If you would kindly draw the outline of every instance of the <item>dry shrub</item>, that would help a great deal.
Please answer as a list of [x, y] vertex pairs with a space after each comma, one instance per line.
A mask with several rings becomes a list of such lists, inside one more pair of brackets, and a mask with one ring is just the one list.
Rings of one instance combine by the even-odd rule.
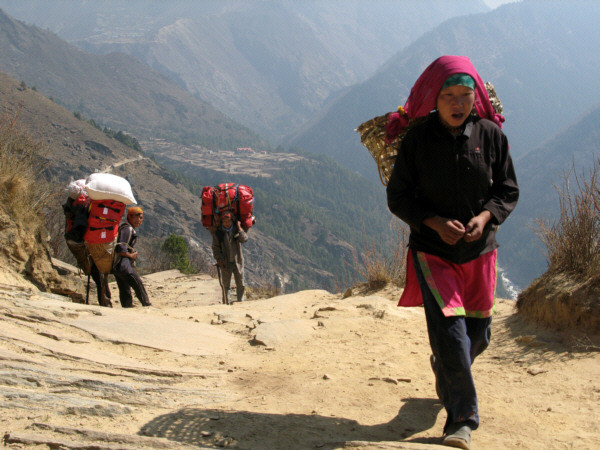
[[7, 212], [16, 222], [30, 230], [39, 230], [43, 225], [44, 219], [41, 213], [45, 205], [49, 202], [52, 195], [47, 188], [47, 183], [42, 175], [46, 166], [45, 159], [41, 157], [41, 145], [33, 140], [26, 134], [18, 130], [16, 124], [18, 115], [13, 117], [5, 116], [0, 118], [0, 201]]
[[[173, 269], [173, 262], [170, 256], [162, 247], [166, 239], [154, 237], [145, 237], [142, 232], [136, 243], [136, 247], [139, 253], [138, 271], [143, 274], [153, 273]], [[201, 248], [196, 245], [190, 245], [187, 254], [190, 269], [188, 273], [192, 274], [199, 273], [204, 273], [216, 278], [216, 269], [206, 254], [202, 252]]]
[[391, 239], [395, 243], [392, 249], [384, 249], [381, 244], [376, 241], [372, 240], [366, 243], [359, 257], [355, 252], [353, 256], [355, 267], [363, 278], [366, 280], [367, 286], [371, 289], [380, 289], [389, 283], [393, 283], [402, 288], [405, 283], [405, 272], [408, 236], [408, 229], [397, 220], [390, 221]]
[[246, 299], [249, 300], [267, 299], [270, 298], [275, 297], [281, 294], [281, 290], [273, 284], [267, 284], [269, 283], [258, 286], [246, 286], [245, 293]]
[[577, 330], [594, 335], [600, 334], [600, 177], [599, 172], [600, 161], [596, 161], [587, 176], [575, 174], [575, 193], [569, 183], [573, 171], [565, 175], [563, 188], [559, 189], [560, 213], [559, 219], [549, 225], [546, 221], [538, 220], [537, 234], [546, 246], [549, 265], [546, 273], [536, 280], [518, 296], [517, 305], [519, 313], [532, 320], [556, 330]]
[[136, 262], [138, 273], [145, 274], [153, 273], [168, 270], [171, 268], [168, 256], [162, 248], [162, 246], [164, 239], [148, 237], [140, 234], [136, 242], [136, 246], [139, 256]]
[[[594, 163], [587, 177], [583, 175], [577, 175], [574, 170], [564, 176], [563, 187], [559, 189], [560, 215], [558, 220], [550, 224], [544, 220], [537, 220], [538, 229], [535, 231], [546, 247], [549, 264], [548, 273], [565, 273], [582, 280], [591, 277], [597, 277], [600, 273], [600, 178], [599, 169], [600, 161]], [[574, 177], [576, 189], [574, 193], [570, 181], [572, 173]]]

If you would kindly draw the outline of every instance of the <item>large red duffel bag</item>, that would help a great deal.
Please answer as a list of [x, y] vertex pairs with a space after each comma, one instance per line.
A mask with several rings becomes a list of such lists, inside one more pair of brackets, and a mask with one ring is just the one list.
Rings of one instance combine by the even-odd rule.
[[107, 243], [115, 240], [118, 234], [118, 227], [122, 219], [126, 206], [123, 202], [105, 199], [103, 200], [95, 200], [91, 202], [90, 209], [90, 214], [88, 218], [88, 227], [84, 237], [84, 241], [89, 244], [96, 244]]
[[90, 217], [94, 217], [105, 220], [109, 220], [117, 222], [121, 222], [121, 220], [125, 211], [126, 205], [122, 202], [111, 200], [92, 200], [90, 207]]
[[255, 223], [255, 219], [253, 215], [253, 208], [254, 204], [253, 189], [247, 186], [230, 183], [222, 183], [214, 187], [204, 186], [202, 194], [202, 224], [206, 227], [213, 227], [217, 225], [221, 214], [226, 211], [230, 211], [234, 213], [244, 229], [247, 230]]
[[118, 234], [118, 230], [119, 222], [111, 222], [107, 221], [103, 226], [99, 227], [88, 225], [88, 228], [84, 236], [84, 241], [89, 244], [94, 244], [107, 243], [112, 241], [116, 239]]
[[205, 227], [213, 227], [213, 218], [215, 205], [214, 204], [214, 187], [210, 186], [203, 187], [201, 199], [202, 201], [201, 211], [202, 215], [202, 225]]

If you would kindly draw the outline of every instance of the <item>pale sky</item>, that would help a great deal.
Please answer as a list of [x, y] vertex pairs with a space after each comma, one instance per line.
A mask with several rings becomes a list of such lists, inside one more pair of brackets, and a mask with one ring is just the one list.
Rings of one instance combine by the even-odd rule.
[[511, 3], [516, 2], [521, 0], [484, 0], [484, 3], [489, 7], [493, 9], [503, 4], [507, 3]]

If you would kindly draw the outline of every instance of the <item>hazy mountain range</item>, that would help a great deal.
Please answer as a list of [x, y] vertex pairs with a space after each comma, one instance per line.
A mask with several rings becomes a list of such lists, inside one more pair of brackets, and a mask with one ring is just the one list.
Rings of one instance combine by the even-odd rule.
[[[482, 1], [448, 2], [356, 1], [340, 3], [271, 1], [241, 2], [201, 1], [202, 9], [192, 8], [185, 2], [129, 2], [108, 2], [112, 8], [100, 7], [99, 2], [22, 2], [0, 0], [0, 4], [18, 18], [52, 30], [81, 48], [97, 52], [120, 51], [130, 53], [135, 59], [121, 54], [91, 55], [72, 47], [53, 34], [0, 16], [0, 68], [62, 104], [104, 124], [147, 137], [157, 136], [189, 143], [198, 143], [215, 150], [230, 149], [241, 143], [267, 148], [279, 144], [329, 156], [371, 180], [377, 180], [376, 167], [354, 131], [359, 123], [392, 110], [404, 102], [415, 79], [426, 65], [441, 54], [467, 54], [485, 79], [493, 82], [504, 105], [505, 124], [522, 189], [522, 202], [500, 233], [500, 262], [510, 277], [522, 288], [544, 269], [544, 256], [529, 225], [542, 214], [551, 218], [559, 207], [553, 186], [574, 159], [577, 165], [588, 165], [599, 145], [593, 133], [600, 97], [595, 78], [600, 68], [600, 32], [594, 20], [600, 16], [600, 3], [592, 1], [555, 2], [529, 1], [507, 4], [491, 11]], [[374, 185], [370, 189], [380, 193], [374, 202], [385, 212], [383, 189]], [[369, 223], [369, 212], [357, 219]]]
[[327, 107], [288, 142], [313, 152], [327, 154], [372, 179], [376, 179], [375, 165], [363, 148], [353, 129], [361, 123], [373, 117], [395, 109], [404, 103], [415, 80], [425, 67], [439, 55], [450, 54], [468, 55], [484, 80], [493, 82], [504, 107], [505, 122], [504, 129], [510, 140], [512, 155], [517, 158], [535, 149], [552, 136], [563, 130], [600, 103], [600, 90], [595, 79], [600, 70], [600, 53], [597, 46], [600, 41], [600, 29], [595, 23], [600, 14], [600, 2], [588, 1], [556, 2], [524, 1], [519, 3], [505, 5], [491, 12], [451, 19], [422, 36], [415, 42], [392, 57], [373, 77], [350, 89]]
[[207, 145], [224, 147], [253, 145], [260, 147], [267, 144], [257, 134], [232, 120], [209, 104], [193, 97], [190, 93], [167, 77], [151, 69], [139, 60], [122, 53], [115, 53], [107, 55], [91, 55], [67, 43], [53, 33], [17, 21], [0, 10], [0, 70], [35, 87], [42, 93], [69, 109], [116, 129], [125, 129], [139, 136], [165, 137], [182, 141], [190, 140]]
[[96, 53], [124, 52], [136, 57], [175, 80], [197, 97], [208, 102], [232, 118], [275, 142], [295, 130], [321, 109], [326, 100], [340, 90], [367, 78], [394, 53], [446, 19], [469, 12], [480, 12], [488, 9], [481, 0], [430, 0], [423, 2], [388, 0], [303, 1], [283, 0], [242, 1], [236, 0], [168, 1], [146, 0], [97, 2], [62, 0], [36, 0], [20, 1], [2, 0], [0, 6], [15, 17], [53, 31], [72, 44]]

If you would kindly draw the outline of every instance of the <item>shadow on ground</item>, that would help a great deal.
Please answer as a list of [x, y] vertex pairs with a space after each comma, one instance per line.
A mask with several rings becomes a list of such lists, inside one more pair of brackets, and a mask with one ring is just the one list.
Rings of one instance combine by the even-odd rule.
[[439, 443], [439, 438], [421, 438], [409, 439], [413, 435], [431, 428], [435, 424], [437, 415], [443, 407], [434, 399], [411, 398], [402, 400], [403, 404], [397, 416], [387, 423], [370, 426], [362, 425], [353, 420], [335, 417], [329, 417], [312, 414], [275, 414], [241, 411], [228, 411], [194, 408], [187, 408], [157, 417], [142, 427], [139, 434], [146, 436], [162, 437], [177, 442], [209, 448], [231, 447], [253, 449], [290, 449], [315, 448], [328, 449], [337, 448], [345, 441], [367, 441], [372, 442], [399, 441], [428, 444]]

